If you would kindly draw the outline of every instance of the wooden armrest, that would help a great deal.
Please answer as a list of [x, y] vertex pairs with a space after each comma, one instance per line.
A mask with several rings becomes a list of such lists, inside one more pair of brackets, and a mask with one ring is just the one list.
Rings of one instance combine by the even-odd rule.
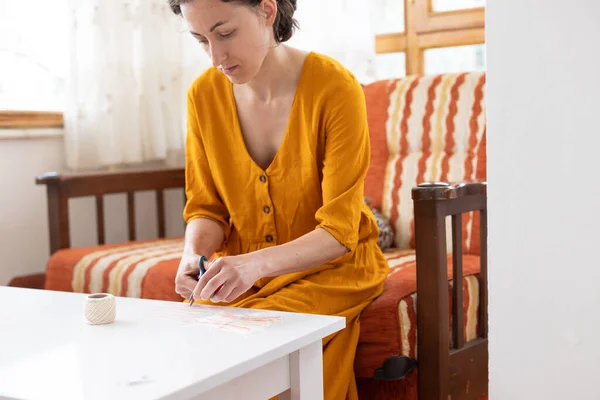
[[487, 182], [474, 182], [444, 183], [446, 182], [425, 182], [412, 189], [412, 197], [414, 201], [437, 200], [449, 200], [474, 195], [486, 195], [487, 186]]
[[164, 189], [185, 188], [185, 168], [173, 168], [152, 166], [117, 170], [69, 173], [47, 172], [36, 178], [36, 184], [47, 186], [47, 195], [51, 253], [70, 247], [69, 218], [68, 200], [75, 197], [96, 196], [96, 212], [98, 235], [98, 244], [105, 244], [104, 213], [103, 199], [105, 195], [119, 193], [127, 193], [129, 240], [135, 240], [135, 209], [134, 192], [139, 191], [155, 191], [157, 207], [158, 237], [165, 238]]
[[[487, 369], [487, 187], [486, 182], [470, 182], [452, 183], [426, 182], [412, 189], [414, 213], [417, 273], [417, 319], [419, 366], [419, 399], [432, 400], [444, 400], [448, 398], [475, 398], [487, 393]], [[465, 344], [464, 337], [462, 245], [462, 213], [480, 212], [480, 230], [479, 324], [478, 340]], [[452, 249], [453, 273], [452, 332], [450, 337], [448, 327], [450, 322], [448, 313], [449, 307], [446, 234], [446, 218], [452, 216]], [[453, 345], [450, 349], [451, 337]]]

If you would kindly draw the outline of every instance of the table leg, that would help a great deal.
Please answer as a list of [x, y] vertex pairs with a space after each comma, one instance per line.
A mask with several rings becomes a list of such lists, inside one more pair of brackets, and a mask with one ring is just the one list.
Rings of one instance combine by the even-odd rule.
[[322, 349], [322, 341], [319, 340], [289, 355], [290, 365], [290, 381], [291, 389], [278, 396], [278, 400], [323, 400], [323, 372]]

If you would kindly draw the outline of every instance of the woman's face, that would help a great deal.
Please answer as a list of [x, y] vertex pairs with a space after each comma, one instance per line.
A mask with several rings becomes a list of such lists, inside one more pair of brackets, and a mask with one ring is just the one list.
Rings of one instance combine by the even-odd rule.
[[248, 82], [257, 74], [273, 42], [273, 36], [272, 25], [276, 15], [276, 0], [263, 0], [255, 10], [239, 2], [231, 2], [227, 3], [220, 0], [195, 0], [181, 5], [182, 15], [187, 22], [193, 36], [200, 42], [211, 59], [214, 66], [218, 68], [234, 83], [240, 84]]

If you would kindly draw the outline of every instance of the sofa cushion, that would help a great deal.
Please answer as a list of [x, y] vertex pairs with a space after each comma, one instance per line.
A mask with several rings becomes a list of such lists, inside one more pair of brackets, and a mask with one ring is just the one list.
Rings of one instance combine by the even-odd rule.
[[[56, 253], [49, 260], [46, 277], [46, 289], [87, 293], [96, 292], [106, 292], [118, 296], [177, 301], [184, 300], [174, 291], [174, 281], [183, 247], [183, 238], [171, 239], [63, 250]], [[357, 377], [372, 377], [375, 369], [381, 367], [386, 358], [396, 355], [416, 356], [416, 268], [414, 250], [390, 250], [385, 253], [390, 269], [383, 294], [372, 302], [362, 313], [360, 337], [355, 366]], [[478, 296], [478, 281], [476, 275], [479, 270], [479, 257], [467, 254], [463, 259], [464, 275], [465, 340], [469, 340], [475, 337], [477, 326]], [[449, 256], [448, 266], [450, 278], [452, 261]]]
[[183, 238], [132, 242], [124, 244], [110, 245], [60, 250], [50, 257], [47, 267], [45, 289], [86, 293], [94, 293], [99, 292], [110, 293], [116, 296], [181, 301], [182, 297], [175, 292], [174, 281], [183, 249]]
[[[425, 181], [445, 181], [486, 180], [485, 138], [486, 134], [485, 103], [485, 72], [468, 73], [427, 76], [412, 76], [400, 79], [376, 82], [364, 86], [371, 143], [371, 161], [365, 185], [365, 195], [373, 200], [373, 206], [381, 211], [390, 220], [395, 232], [395, 247], [401, 249], [414, 248], [413, 207], [410, 189]], [[463, 246], [466, 252], [478, 254], [478, 215], [466, 214], [464, 223]]]

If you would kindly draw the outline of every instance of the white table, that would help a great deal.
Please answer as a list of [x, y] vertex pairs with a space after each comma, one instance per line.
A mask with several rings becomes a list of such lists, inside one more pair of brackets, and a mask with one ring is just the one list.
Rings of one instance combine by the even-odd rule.
[[[117, 311], [115, 323], [107, 325], [89, 325], [83, 322], [84, 294], [0, 287], [0, 399], [112, 399], [234, 399], [263, 400], [282, 393], [281, 399], [319, 400], [323, 395], [321, 339], [344, 328], [345, 318], [314, 315], [203, 306], [172, 302], [123, 298], [116, 298]], [[246, 313], [280, 316], [280, 320], [267, 327], [244, 334], [198, 323], [197, 317], [226, 310], [240, 316]]]

